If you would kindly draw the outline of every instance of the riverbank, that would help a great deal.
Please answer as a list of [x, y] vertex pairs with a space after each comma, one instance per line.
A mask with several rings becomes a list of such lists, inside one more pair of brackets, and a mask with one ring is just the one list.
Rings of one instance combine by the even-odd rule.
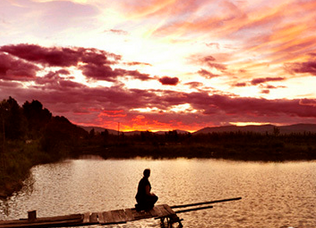
[[26, 142], [16, 140], [14, 141], [7, 141], [5, 145], [5, 150], [1, 152], [0, 160], [1, 164], [0, 181], [0, 198], [5, 198], [11, 195], [23, 187], [23, 181], [27, 178], [30, 173], [30, 169], [34, 166], [40, 164], [49, 163], [55, 161], [48, 154], [39, 149], [39, 143], [36, 141]]

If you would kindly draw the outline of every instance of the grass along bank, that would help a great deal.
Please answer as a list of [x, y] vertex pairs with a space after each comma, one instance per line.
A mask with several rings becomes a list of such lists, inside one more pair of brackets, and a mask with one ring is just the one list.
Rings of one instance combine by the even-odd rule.
[[25, 142], [16, 140], [6, 142], [5, 146], [0, 155], [1, 168], [0, 169], [0, 197], [5, 198], [11, 195], [15, 191], [19, 190], [23, 185], [23, 181], [27, 178], [30, 173], [30, 169], [34, 166], [38, 164], [48, 163], [53, 161], [48, 154], [40, 150], [38, 141], [33, 141]]

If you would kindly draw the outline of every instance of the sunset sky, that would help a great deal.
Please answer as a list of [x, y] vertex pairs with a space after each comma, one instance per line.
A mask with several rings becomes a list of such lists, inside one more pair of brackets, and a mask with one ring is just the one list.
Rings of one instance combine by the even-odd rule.
[[316, 0], [146, 0], [59, 0], [0, 0], [0, 100], [7, 99], [11, 96], [22, 105], [26, 101], [38, 100], [55, 115], [64, 116], [75, 124], [116, 129], [119, 123], [122, 131], [139, 130], [148, 130], [152, 131], [177, 129], [195, 131], [205, 127], [228, 125], [270, 124], [283, 125], [299, 123], [316, 123]]

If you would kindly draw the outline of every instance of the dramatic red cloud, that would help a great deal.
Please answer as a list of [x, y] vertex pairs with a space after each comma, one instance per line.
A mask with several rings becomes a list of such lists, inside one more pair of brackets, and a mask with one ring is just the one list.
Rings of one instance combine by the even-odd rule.
[[[205, 85], [201, 82], [193, 81], [184, 83], [184, 85], [191, 88], [194, 92], [167, 89], [129, 88], [123, 82], [122, 77], [152, 83], [158, 78], [147, 73], [143, 73], [136, 69], [125, 69], [121, 66], [134, 67], [148, 65], [138, 62], [124, 63], [121, 56], [96, 49], [78, 48], [44, 47], [37, 45], [20, 44], [18, 45], [8, 45], [0, 47], [0, 89], [3, 100], [10, 96], [22, 103], [36, 99], [43, 103], [55, 115], [63, 115], [78, 124], [103, 126], [109, 128], [116, 128], [118, 122], [121, 123], [121, 130], [153, 130], [184, 129], [193, 131], [206, 126], [216, 126], [233, 122], [268, 122], [275, 123], [314, 122], [316, 117], [315, 101], [306, 99], [270, 99], [234, 96], [223, 93], [216, 94], [215, 90], [206, 89]], [[246, 87], [247, 83], [252, 86], [261, 85], [261, 94], [269, 94], [270, 90], [278, 87], [264, 84], [268, 82], [285, 81], [285, 77], [259, 77], [245, 82], [235, 83], [236, 87]], [[298, 63], [290, 63], [286, 66], [289, 71], [296, 73], [314, 73], [314, 61]], [[209, 55], [205, 57], [199, 57], [195, 60], [210, 68], [215, 68], [223, 72], [228, 69], [225, 65], [217, 63], [213, 56]], [[163, 85], [180, 85], [179, 77], [163, 76], [158, 81]], [[198, 74], [207, 79], [217, 76], [201, 67]], [[90, 86], [86, 82], [91, 79], [100, 82], [106, 81], [113, 84], [107, 86], [101, 85]], [[86, 81], [76, 81], [74, 70], [81, 72], [81, 76], [85, 77]]]
[[[120, 77], [126, 76], [141, 80], [148, 80], [150, 79], [148, 74], [143, 74], [136, 70], [128, 70], [117, 68], [113, 70], [111, 66], [119, 62], [121, 58], [121, 56], [110, 53], [104, 51], [91, 48], [90, 49], [82, 48], [64, 48], [56, 47], [48, 48], [37, 45], [25, 44], [21, 44], [17, 45], [8, 45], [0, 47], [0, 52], [7, 53], [8, 55], [3, 54], [0, 56], [3, 60], [2, 70], [7, 72], [6, 68], [13, 65], [10, 70], [6, 75], [10, 73], [16, 76], [32, 77], [36, 75], [36, 70], [41, 70], [33, 64], [40, 64], [44, 67], [69, 67], [74, 66], [81, 70], [84, 75], [89, 78], [114, 82]], [[21, 59], [18, 61], [13, 60], [13, 56]], [[65, 69], [61, 69], [64, 73], [69, 72]], [[28, 61], [28, 64], [22, 61]], [[27, 68], [29, 72], [26, 71]], [[15, 72], [11, 71], [15, 70]]]
[[[90, 64], [98, 65], [110, 64], [114, 63], [122, 58], [118, 55], [114, 55], [104, 51], [91, 48], [90, 49], [82, 48], [69, 48], [51, 47], [53, 48], [42, 47], [38, 45], [26, 44], [19, 44], [17, 45], [10, 45], [2, 46], [0, 49], [1, 52], [4, 52], [20, 58], [34, 63], [38, 63], [43, 65], [64, 67], [77, 66], [79, 62]], [[113, 58], [114, 56], [114, 60], [109, 60], [108, 57]]]
[[171, 77], [165, 76], [161, 78], [160, 77], [159, 81], [161, 84], [166, 85], [177, 85], [179, 81], [180, 80], [176, 77]]
[[302, 62], [286, 63], [285, 66], [288, 71], [292, 73], [306, 73], [311, 75], [316, 76], [316, 56], [315, 59], [306, 62]]
[[27, 80], [34, 79], [36, 74], [36, 71], [40, 69], [35, 65], [19, 60], [17, 60], [8, 55], [0, 53], [0, 79], [9, 80]]

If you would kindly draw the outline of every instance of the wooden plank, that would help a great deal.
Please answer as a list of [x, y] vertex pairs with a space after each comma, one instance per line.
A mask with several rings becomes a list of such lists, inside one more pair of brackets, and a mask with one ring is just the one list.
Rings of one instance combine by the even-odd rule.
[[84, 213], [83, 223], [85, 224], [86, 223], [90, 223], [90, 214], [92, 213], [88, 212], [86, 213]]
[[106, 221], [104, 221], [104, 217], [102, 212], [99, 212], [98, 215], [98, 220], [100, 224], [102, 224]]
[[159, 205], [157, 206], [156, 207], [156, 208], [159, 212], [157, 217], [161, 218], [162, 217], [167, 217], [171, 214], [165, 209], [164, 205]]
[[112, 211], [112, 214], [114, 221], [115, 224], [126, 223], [127, 221], [127, 217], [124, 210], [120, 209], [122, 210], [118, 210]]
[[133, 214], [132, 210], [130, 207], [129, 209], [125, 209], [125, 213], [127, 218], [127, 221], [134, 221], [135, 220]]
[[163, 217], [165, 210], [162, 210], [163, 206], [161, 205], [157, 205], [159, 206], [155, 206], [155, 211], [157, 215], [155, 216], [158, 217]]
[[[20, 222], [3, 224], [1, 223], [0, 222], [0, 227], [3, 228], [23, 227], [57, 227], [64, 226], [62, 227], [69, 226], [77, 225], [81, 224], [82, 220], [78, 220], [77, 219], [73, 220], [67, 220], [49, 221], [39, 221], [31, 223], [26, 220], [21, 220]], [[17, 219], [16, 221], [18, 221]]]
[[90, 216], [90, 223], [96, 224], [99, 223], [98, 218], [98, 213], [92, 213]]
[[154, 207], [149, 211], [150, 213], [153, 217], [157, 217], [159, 215], [160, 211], [155, 207]]
[[139, 212], [135, 210], [132, 210], [133, 215], [134, 219], [134, 220], [138, 220], [142, 219], [151, 218], [152, 216], [149, 212], [143, 211], [139, 211]]
[[103, 225], [108, 224], [112, 224], [114, 223], [114, 219], [112, 213], [112, 211], [107, 211], [103, 212], [103, 218], [104, 218], [102, 222], [99, 223]]
[[0, 225], [5, 224], [28, 224], [32, 225], [32, 223], [36, 224], [37, 223], [50, 223], [59, 222], [61, 221], [66, 223], [67, 221], [71, 222], [76, 221], [82, 221], [83, 219], [83, 215], [81, 214], [73, 214], [71, 215], [61, 216], [51, 217], [47, 217], [37, 218], [33, 221], [29, 221], [28, 219], [12, 220], [6, 221], [0, 221]]
[[36, 220], [36, 216], [37, 218], [36, 214], [36, 210], [31, 210], [33, 211], [28, 211], [28, 219], [29, 221], [33, 221]]
[[170, 216], [172, 214], [176, 214], [170, 207], [169, 205], [165, 204], [163, 205], [165, 209], [169, 212]]

